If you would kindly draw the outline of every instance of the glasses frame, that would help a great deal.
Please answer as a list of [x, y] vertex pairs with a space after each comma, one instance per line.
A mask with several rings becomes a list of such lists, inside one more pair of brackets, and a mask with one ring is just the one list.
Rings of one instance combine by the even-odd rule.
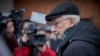
[[52, 24], [53, 25], [57, 27], [57, 25], [64, 21], [65, 20], [66, 20], [68, 19], [65, 19], [61, 20]]

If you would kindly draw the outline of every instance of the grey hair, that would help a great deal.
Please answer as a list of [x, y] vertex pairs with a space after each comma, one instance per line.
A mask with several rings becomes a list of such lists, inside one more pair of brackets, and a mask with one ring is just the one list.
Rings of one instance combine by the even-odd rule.
[[63, 19], [71, 18], [75, 19], [75, 25], [79, 23], [80, 21], [80, 16], [78, 15], [63, 15], [63, 17], [62, 15]]

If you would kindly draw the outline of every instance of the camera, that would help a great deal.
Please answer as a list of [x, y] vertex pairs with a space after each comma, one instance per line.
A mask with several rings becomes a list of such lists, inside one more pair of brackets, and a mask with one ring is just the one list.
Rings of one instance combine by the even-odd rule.
[[12, 12], [8, 13], [0, 12], [0, 27], [3, 27], [1, 28], [0, 28], [0, 32], [2, 32], [6, 27], [3, 25], [7, 23], [6, 22], [10, 17], [11, 20], [14, 24], [14, 29], [15, 29], [14, 33], [16, 34], [20, 33], [18, 31], [20, 22], [21, 22], [23, 17], [22, 16], [25, 11], [25, 10], [26, 9], [22, 8], [18, 10], [14, 9], [10, 11]]
[[37, 34], [37, 31], [43, 30], [44, 29], [38, 26], [33, 22], [29, 21], [24, 27], [24, 29], [26, 29], [23, 34], [28, 34], [26, 35], [30, 38], [29, 39], [31, 45], [36, 45], [41, 46], [45, 44], [46, 42], [45, 34]]
[[15, 32], [13, 33], [17, 34], [20, 32], [18, 32], [19, 26], [19, 25], [22, 21], [23, 17], [23, 12], [24, 14], [25, 10], [26, 9], [22, 8], [18, 10], [15, 9], [11, 10], [11, 12], [9, 16], [8, 17], [12, 19], [12, 21], [14, 24]]
[[30, 36], [30, 40], [33, 45], [42, 46], [46, 43], [46, 41], [45, 34], [34, 34]]

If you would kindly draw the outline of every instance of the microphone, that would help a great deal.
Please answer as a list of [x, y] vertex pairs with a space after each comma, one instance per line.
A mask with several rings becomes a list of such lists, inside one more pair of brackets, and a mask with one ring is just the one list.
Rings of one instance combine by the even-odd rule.
[[20, 9], [15, 13], [17, 14], [21, 14], [25, 12], [25, 10], [26, 9], [22, 8]]

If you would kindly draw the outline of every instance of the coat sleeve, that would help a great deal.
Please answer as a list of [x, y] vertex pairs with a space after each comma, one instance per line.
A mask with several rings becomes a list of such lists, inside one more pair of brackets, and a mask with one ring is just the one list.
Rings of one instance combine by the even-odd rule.
[[83, 44], [80, 40], [80, 42], [74, 42], [69, 45], [65, 50], [63, 53], [63, 56], [96, 56], [96, 51], [94, 50], [96, 50], [94, 46], [88, 43], [83, 42]]

